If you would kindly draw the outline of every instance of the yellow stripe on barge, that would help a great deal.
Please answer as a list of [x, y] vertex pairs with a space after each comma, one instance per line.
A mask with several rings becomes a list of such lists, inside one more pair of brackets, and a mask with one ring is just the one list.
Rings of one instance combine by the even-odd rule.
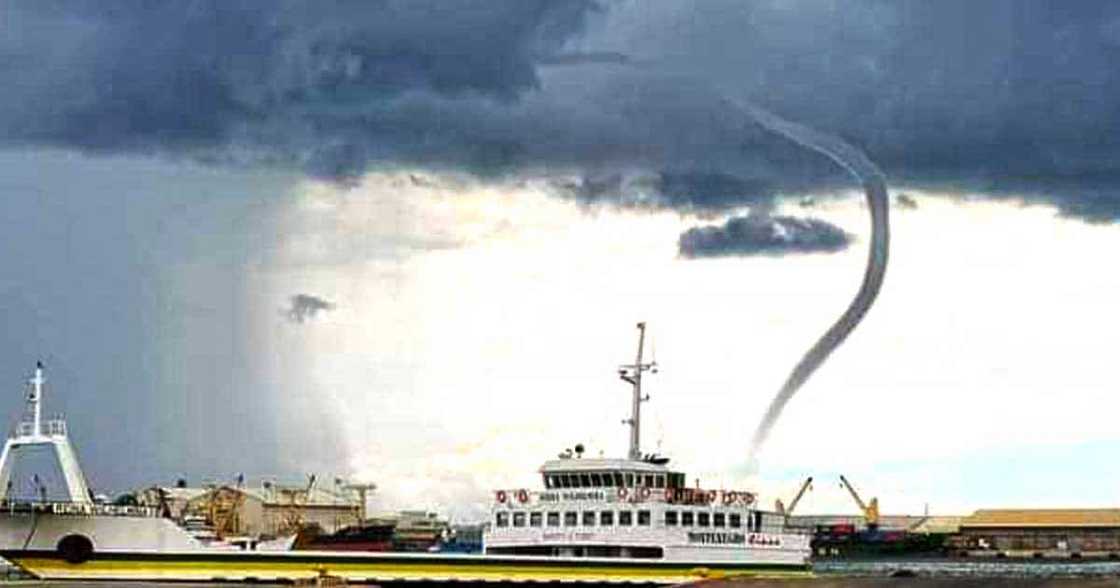
[[514, 556], [415, 554], [343, 554], [327, 552], [223, 553], [171, 552], [99, 552], [83, 563], [70, 563], [52, 551], [13, 551], [0, 554], [18, 567], [40, 579], [54, 580], [175, 581], [287, 581], [312, 578], [325, 574], [356, 582], [424, 581], [429, 582], [504, 582], [541, 583], [564, 582], [636, 584], [675, 584], [707, 578], [754, 577], [776, 578], [811, 576], [808, 566], [793, 566], [786, 564], [696, 563], [590, 558], [549, 558]]

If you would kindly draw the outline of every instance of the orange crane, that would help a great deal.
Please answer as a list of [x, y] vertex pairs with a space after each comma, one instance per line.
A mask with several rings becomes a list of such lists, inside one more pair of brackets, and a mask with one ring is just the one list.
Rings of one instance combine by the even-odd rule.
[[840, 475], [841, 484], [851, 495], [857, 504], [864, 516], [868, 529], [872, 531], [877, 530], [879, 523], [879, 506], [877, 498], [873, 497], [866, 505], [855, 489], [843, 475]]
[[812, 478], [811, 476], [806, 478], [788, 507], [785, 506], [780, 499], [776, 500], [775, 506], [777, 512], [788, 519], [793, 513], [797, 505], [806, 492], [811, 488]]

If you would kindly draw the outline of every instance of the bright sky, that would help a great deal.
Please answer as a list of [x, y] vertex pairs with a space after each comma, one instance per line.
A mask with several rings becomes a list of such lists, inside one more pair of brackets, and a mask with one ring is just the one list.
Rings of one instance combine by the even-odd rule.
[[769, 442], [758, 478], [744, 477], [746, 448], [758, 418], [796, 360], [846, 305], [858, 285], [865, 257], [868, 221], [859, 195], [825, 200], [811, 211], [790, 207], [782, 213], [816, 215], [858, 236], [856, 244], [843, 254], [690, 260], [676, 257], [676, 235], [703, 220], [664, 213], [582, 209], [531, 184], [481, 187], [467, 180], [402, 174], [370, 175], [350, 191], [310, 184], [278, 219], [280, 239], [272, 253], [253, 267], [246, 290], [266, 308], [282, 307], [295, 284], [338, 305], [296, 329], [263, 312], [250, 330], [291, 399], [277, 419], [296, 423], [304, 410], [324, 410], [342, 427], [351, 472], [378, 483], [382, 508], [429, 506], [472, 517], [494, 487], [534, 487], [539, 463], [581, 441], [592, 455], [625, 453], [629, 388], [614, 375], [617, 364], [633, 360], [637, 321], [646, 320], [661, 373], [647, 381], [643, 449], [661, 451], [706, 486], [751, 486], [768, 501], [789, 497], [806, 474], [819, 480], [801, 507], [807, 512], [855, 512], [835, 478], [844, 472], [866, 497], [879, 496], [885, 513], [958, 513], [985, 506], [1109, 505], [1120, 490], [1120, 478], [1108, 464], [1120, 444], [1114, 379], [1115, 302], [1120, 280], [1108, 261], [1120, 244], [1116, 228], [1061, 218], [1050, 208], [912, 192], [917, 210], [894, 208], [891, 258], [885, 287], [868, 317], [790, 404]]

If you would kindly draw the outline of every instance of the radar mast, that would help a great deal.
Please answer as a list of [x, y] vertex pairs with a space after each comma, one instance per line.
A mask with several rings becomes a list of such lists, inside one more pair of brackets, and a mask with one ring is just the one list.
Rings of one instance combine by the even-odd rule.
[[628, 458], [637, 461], [642, 459], [640, 443], [641, 403], [649, 400], [649, 395], [643, 396], [641, 391], [642, 373], [648, 371], [657, 373], [657, 366], [656, 361], [643, 364], [643, 355], [646, 323], [640, 322], [636, 324], [639, 331], [639, 339], [636, 357], [634, 364], [624, 364], [619, 367], [619, 375], [622, 380], [631, 384], [633, 389], [632, 402], [632, 416], [622, 422], [630, 426], [630, 437]]

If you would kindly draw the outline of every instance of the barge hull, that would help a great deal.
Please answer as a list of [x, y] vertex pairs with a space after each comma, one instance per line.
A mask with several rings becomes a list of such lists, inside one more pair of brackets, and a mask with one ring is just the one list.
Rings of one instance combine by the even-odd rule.
[[93, 553], [84, 563], [69, 563], [56, 551], [4, 550], [0, 555], [29, 574], [44, 580], [181, 581], [206, 582], [284, 582], [328, 575], [354, 582], [486, 582], [648, 584], [659, 585], [678, 584], [708, 578], [758, 577], [765, 578], [807, 577], [811, 574], [808, 565], [728, 563], [677, 563], [636, 560], [471, 556], [368, 554], [344, 554], [327, 552], [225, 553], [126, 551]]

